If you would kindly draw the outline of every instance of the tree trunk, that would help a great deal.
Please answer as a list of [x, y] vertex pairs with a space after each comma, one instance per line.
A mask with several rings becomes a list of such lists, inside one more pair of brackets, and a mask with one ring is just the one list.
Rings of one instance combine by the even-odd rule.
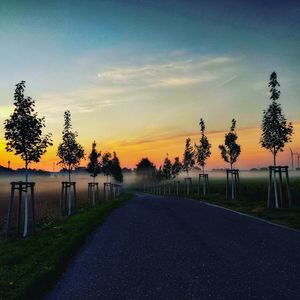
[[205, 197], [206, 193], [206, 188], [205, 173], [205, 168], [204, 165], [202, 169], [203, 171], [203, 194]]
[[231, 162], [230, 166], [231, 164], [231, 188], [232, 200], [236, 199], [235, 198], [234, 189], [233, 174], [233, 166]]
[[28, 233], [28, 193], [27, 189], [28, 177], [28, 162], [26, 159], [25, 164], [25, 180], [26, 188], [25, 197], [25, 201], [24, 206], [25, 204], [24, 211], [24, 227], [23, 236], [24, 238], [27, 237]]
[[276, 157], [275, 148], [273, 154], [273, 158], [274, 174], [274, 186], [275, 202], [275, 208], [276, 208], [280, 207], [278, 205], [278, 201], [277, 186], [277, 181], [275, 169], [276, 165]]
[[68, 214], [70, 217], [71, 213], [71, 168], [69, 167], [68, 171], [69, 175], [68, 173], [69, 178], [69, 182], [68, 197]]
[[93, 176], [93, 198], [92, 201], [94, 207], [95, 204], [95, 176]]

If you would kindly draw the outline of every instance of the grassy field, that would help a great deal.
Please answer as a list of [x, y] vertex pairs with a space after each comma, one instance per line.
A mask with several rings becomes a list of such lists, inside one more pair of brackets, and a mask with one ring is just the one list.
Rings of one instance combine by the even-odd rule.
[[24, 240], [19, 240], [7, 241], [0, 244], [0, 299], [33, 299], [40, 298], [48, 287], [55, 282], [70, 260], [76, 253], [87, 237], [99, 224], [103, 223], [106, 217], [115, 209], [132, 197], [130, 194], [123, 194], [114, 200], [103, 202], [92, 208], [83, 209], [70, 217], [57, 221], [49, 222], [41, 225], [39, 233]]

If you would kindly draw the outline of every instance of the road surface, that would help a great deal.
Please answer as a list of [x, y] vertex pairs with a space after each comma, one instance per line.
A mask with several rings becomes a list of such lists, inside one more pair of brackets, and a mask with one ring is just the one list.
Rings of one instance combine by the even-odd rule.
[[183, 198], [168, 198], [137, 193], [136, 197], [112, 213], [105, 223], [90, 237], [53, 290], [45, 299], [173, 299], [300, 299], [300, 232], [275, 225], [197, 201]]

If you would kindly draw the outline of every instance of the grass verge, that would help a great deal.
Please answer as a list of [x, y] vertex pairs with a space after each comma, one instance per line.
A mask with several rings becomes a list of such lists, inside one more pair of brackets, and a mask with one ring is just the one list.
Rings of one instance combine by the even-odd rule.
[[236, 211], [250, 215], [273, 222], [274, 223], [283, 225], [300, 230], [300, 207], [299, 203], [295, 203], [291, 208], [282, 208], [278, 209], [272, 208], [267, 208], [266, 193], [263, 198], [258, 192], [255, 196], [253, 192], [249, 193], [242, 193], [238, 199], [234, 200], [226, 200], [223, 194], [218, 193], [214, 193], [204, 196], [193, 195], [192, 198], [217, 205], [228, 208], [232, 210]]
[[100, 224], [104, 222], [109, 213], [131, 198], [132, 194], [123, 194], [117, 199], [101, 203], [92, 208], [83, 210], [74, 215], [59, 221], [51, 222], [43, 225], [39, 233], [24, 240], [7, 241], [0, 244], [0, 299], [39, 299], [47, 289], [54, 283], [83, 243], [89, 234]]
[[[193, 178], [193, 185], [191, 189], [191, 193], [188, 197], [220, 206], [270, 221], [279, 224], [300, 230], [300, 178], [295, 176], [290, 179], [291, 184], [290, 188], [292, 197], [292, 207], [290, 208], [271, 209], [267, 208], [268, 182], [268, 178], [264, 177], [247, 177], [241, 178], [240, 191], [238, 199], [234, 200], [226, 200], [225, 193], [225, 178], [210, 178], [210, 192], [206, 196], [198, 195], [198, 185], [194, 183], [197, 182], [198, 178]], [[180, 197], [186, 197], [183, 187], [184, 187], [184, 183], [181, 179]], [[140, 184], [139, 189], [143, 191]], [[172, 188], [172, 193], [174, 196], [174, 191]], [[284, 194], [286, 194], [286, 190], [284, 190]], [[202, 185], [200, 189], [202, 191]]]

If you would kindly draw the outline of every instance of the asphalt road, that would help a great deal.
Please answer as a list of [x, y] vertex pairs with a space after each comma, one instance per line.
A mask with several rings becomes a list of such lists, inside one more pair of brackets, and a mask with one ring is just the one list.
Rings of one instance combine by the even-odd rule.
[[105, 223], [90, 237], [47, 299], [181, 299], [300, 299], [300, 232], [273, 225], [266, 222], [192, 200], [181, 198], [167, 198], [140, 194], [112, 213]]

